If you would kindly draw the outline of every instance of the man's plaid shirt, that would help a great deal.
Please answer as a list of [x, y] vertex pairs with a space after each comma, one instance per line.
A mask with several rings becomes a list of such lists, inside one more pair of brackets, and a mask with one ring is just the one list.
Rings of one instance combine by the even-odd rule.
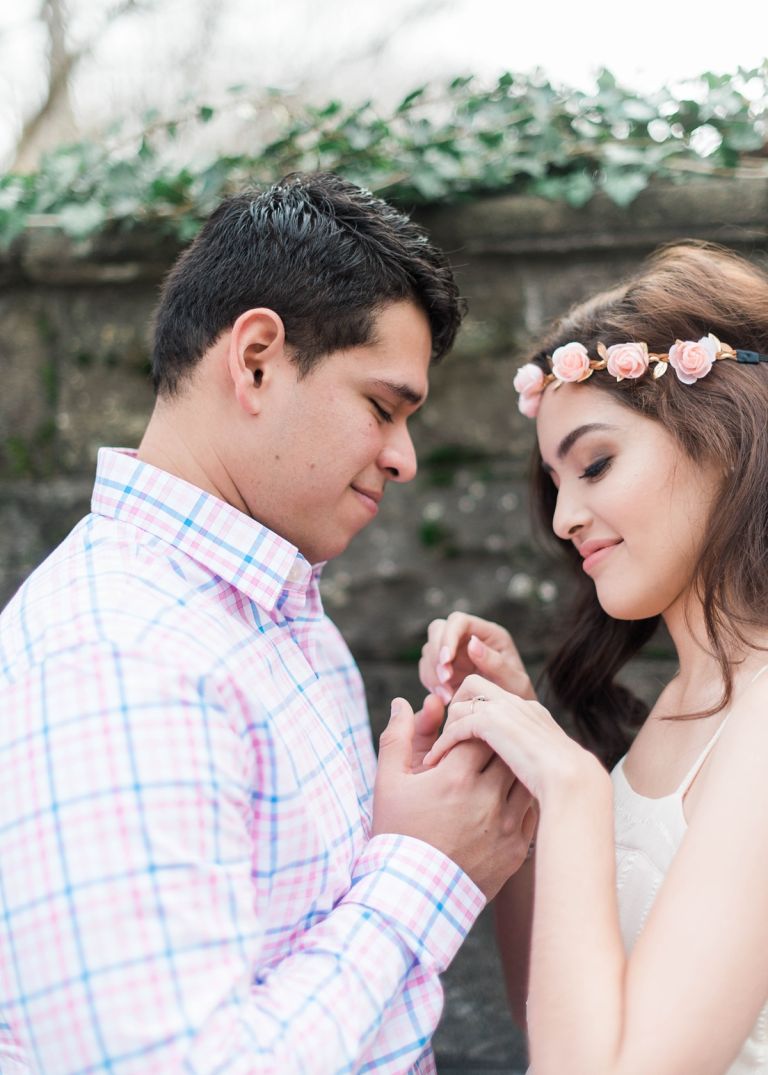
[[443, 1006], [439, 979], [483, 904], [480, 892], [450, 860], [419, 840], [370, 834], [374, 756], [360, 678], [347, 647], [321, 608], [316, 571], [286, 542], [231, 506], [125, 452], [101, 450], [91, 513], [22, 587], [0, 618], [0, 1073], [83, 1075], [96, 1072], [206, 1075], [434, 1071], [428, 1043]]

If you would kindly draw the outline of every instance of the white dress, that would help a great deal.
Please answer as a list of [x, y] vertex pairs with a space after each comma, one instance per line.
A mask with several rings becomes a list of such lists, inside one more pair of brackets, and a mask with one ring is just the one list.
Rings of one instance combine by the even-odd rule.
[[[660, 798], [648, 798], [634, 792], [624, 773], [624, 759], [618, 762], [611, 774], [614, 793], [615, 833], [618, 900], [622, 936], [627, 954], [631, 951], [645, 923], [656, 896], [687, 828], [683, 806], [684, 796], [725, 726], [724, 720], [675, 792]], [[768, 1002], [763, 1008], [748, 1038], [737, 1057], [723, 1075], [768, 1075]]]

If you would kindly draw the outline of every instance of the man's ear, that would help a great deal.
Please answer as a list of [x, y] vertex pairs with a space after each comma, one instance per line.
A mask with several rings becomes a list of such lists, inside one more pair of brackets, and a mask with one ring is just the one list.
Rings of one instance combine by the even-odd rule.
[[229, 345], [227, 355], [227, 366], [237, 400], [242, 409], [252, 416], [260, 412], [265, 392], [281, 360], [285, 358], [285, 332], [282, 320], [275, 312], [267, 308], [257, 308], [246, 311], [237, 318], [230, 331]]

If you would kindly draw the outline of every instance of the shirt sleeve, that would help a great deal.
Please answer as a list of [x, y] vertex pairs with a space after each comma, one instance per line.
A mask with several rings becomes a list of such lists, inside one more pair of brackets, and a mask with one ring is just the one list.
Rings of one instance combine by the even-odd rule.
[[[5, 993], [16, 998], [9, 1022], [23, 1028], [34, 1064], [49, 1075], [106, 1069], [120, 1075], [185, 1072], [191, 1075], [319, 1075], [363, 1071], [405, 1072], [414, 1067], [438, 1019], [442, 995], [434, 985], [483, 905], [482, 895], [453, 862], [420, 841], [390, 835], [372, 839], [355, 865], [349, 891], [320, 921], [298, 934], [284, 957], [269, 960], [271, 878], [253, 875], [252, 852], [258, 829], [254, 822], [253, 750], [206, 677], [192, 675], [156, 654], [122, 651], [103, 643], [51, 657], [16, 686], [19, 705], [36, 697], [42, 722], [19, 742], [14, 759], [15, 827], [3, 840], [4, 927], [12, 938], [13, 966], [6, 969]], [[420, 996], [426, 1001], [407, 1049], [398, 1046], [397, 1019], [413, 1018]], [[408, 1006], [402, 1003], [405, 983], [414, 985]]]

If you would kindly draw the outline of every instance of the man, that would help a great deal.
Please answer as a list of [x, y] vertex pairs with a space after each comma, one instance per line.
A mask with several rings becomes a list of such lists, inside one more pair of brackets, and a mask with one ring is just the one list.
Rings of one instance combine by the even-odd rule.
[[478, 913], [525, 856], [519, 821], [529, 802], [507, 770], [478, 743], [459, 748], [434, 770], [418, 771], [443, 712], [434, 699], [417, 715], [400, 699], [382, 741], [375, 795], [373, 753], [359, 674], [341, 638], [321, 611], [317, 565], [338, 554], [375, 515], [388, 482], [410, 481], [417, 466], [406, 422], [427, 395], [429, 366], [451, 346], [461, 316], [456, 287], [443, 257], [413, 223], [370, 195], [333, 176], [292, 177], [260, 195], [232, 197], [217, 210], [168, 276], [157, 312], [153, 361], [158, 400], [138, 453], [101, 449], [91, 513], [23, 586], [0, 619], [0, 988], [0, 1069], [5, 1072], [312, 1073], [433, 1071], [429, 1040], [441, 1011], [440, 975]]

